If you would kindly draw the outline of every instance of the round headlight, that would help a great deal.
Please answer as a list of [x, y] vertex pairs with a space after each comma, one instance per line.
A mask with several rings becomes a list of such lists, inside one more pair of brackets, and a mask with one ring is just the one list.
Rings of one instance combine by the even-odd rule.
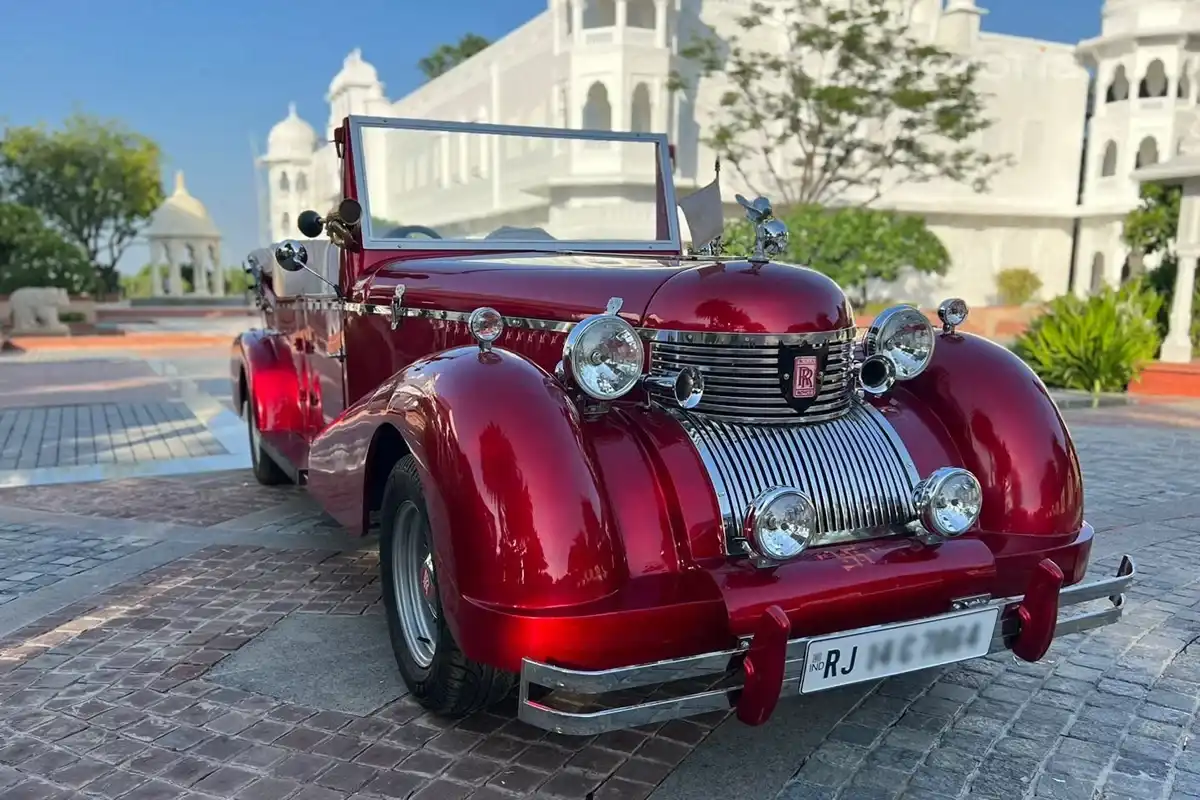
[[644, 345], [633, 326], [614, 314], [605, 314], [587, 318], [575, 326], [568, 335], [564, 348], [563, 363], [572, 381], [586, 394], [600, 401], [614, 400], [626, 394], [636, 386], [643, 373], [644, 361]]
[[809, 497], [802, 492], [792, 488], [776, 488], [765, 493], [755, 500], [746, 519], [743, 535], [754, 552], [774, 561], [785, 561], [799, 556], [805, 549], [816, 530], [817, 516], [814, 504]]
[[914, 489], [914, 501], [921, 523], [929, 532], [948, 537], [956, 537], [966, 532], [979, 519], [982, 503], [982, 492], [980, 484], [973, 474], [962, 468], [945, 467], [936, 470]]
[[885, 310], [873, 321], [866, 334], [864, 345], [866, 356], [882, 354], [890, 357], [895, 364], [897, 380], [908, 380], [917, 376], [925, 369], [932, 357], [935, 338], [933, 328], [928, 319], [917, 308], [907, 305], [898, 305]]

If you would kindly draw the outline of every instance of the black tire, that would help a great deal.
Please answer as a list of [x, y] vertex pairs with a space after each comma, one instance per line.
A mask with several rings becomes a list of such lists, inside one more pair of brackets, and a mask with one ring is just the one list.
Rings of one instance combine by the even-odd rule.
[[400, 673], [413, 697], [425, 708], [435, 713], [455, 717], [465, 716], [499, 702], [509, 694], [516, 682], [515, 675], [470, 660], [461, 651], [440, 610], [435, 569], [429, 573], [436, 610], [431, 626], [434, 641], [420, 640], [432, 646], [432, 654], [422, 657], [408, 644], [401, 616], [404, 612], [397, 591], [396, 562], [403, 563], [404, 557], [398, 555], [411, 536], [421, 536], [419, 546], [430, 548], [422, 552], [432, 553], [432, 541], [425, 502], [414, 458], [410, 454], [399, 461], [389, 474], [382, 502], [380, 546], [381, 591], [385, 608], [391, 645]]
[[243, 416], [247, 423], [247, 431], [252, 461], [252, 471], [257, 481], [262, 485], [272, 486], [290, 483], [290, 479], [274, 460], [262, 449], [261, 443], [256, 436], [257, 428], [257, 422], [252, 399], [248, 397], [243, 400], [244, 408]]

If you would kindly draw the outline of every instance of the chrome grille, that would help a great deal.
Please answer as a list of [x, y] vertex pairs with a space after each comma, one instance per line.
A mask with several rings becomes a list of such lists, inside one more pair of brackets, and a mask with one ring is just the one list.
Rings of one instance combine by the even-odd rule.
[[[788, 336], [740, 335], [719, 335], [670, 331], [650, 332], [651, 374], [670, 373], [686, 366], [696, 367], [706, 377], [703, 398], [694, 411], [716, 417], [744, 422], [775, 423], [800, 421], [813, 422], [840, 417], [849, 409], [854, 387], [853, 355], [855, 328], [847, 328], [827, 333]], [[811, 406], [801, 414], [789, 406], [780, 387], [779, 353], [781, 345], [808, 344], [825, 350], [826, 362], [817, 394]]]
[[746, 554], [742, 528], [750, 504], [762, 491], [781, 486], [801, 489], [813, 500], [819, 518], [814, 546], [871, 538], [891, 534], [890, 526], [910, 522], [916, 515], [911, 493], [920, 477], [903, 443], [880, 411], [856, 399], [850, 404], [844, 416], [818, 425], [763, 426], [733, 423], [701, 415], [682, 413], [678, 416], [701, 455], [718, 496], [730, 555]]

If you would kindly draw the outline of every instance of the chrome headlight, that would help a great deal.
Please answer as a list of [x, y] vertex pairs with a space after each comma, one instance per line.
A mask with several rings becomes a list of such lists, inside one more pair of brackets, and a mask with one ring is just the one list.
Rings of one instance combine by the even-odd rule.
[[603, 401], [615, 400], [626, 394], [637, 385], [643, 374], [645, 353], [643, 344], [634, 327], [614, 313], [591, 316], [577, 324], [566, 337], [561, 365], [562, 375], [590, 397]]
[[752, 504], [744, 525], [743, 534], [752, 551], [773, 561], [785, 561], [799, 556], [806, 548], [816, 529], [817, 521], [815, 506], [809, 497], [799, 490], [788, 488], [777, 488], [768, 491], [758, 497]]
[[945, 537], [955, 537], [964, 533], [974, 525], [980, 515], [982, 503], [982, 492], [980, 484], [974, 475], [965, 469], [950, 467], [944, 467], [936, 470], [914, 489], [914, 503], [921, 523], [927, 531]]
[[902, 381], [914, 378], [926, 368], [932, 358], [935, 340], [933, 327], [927, 318], [914, 306], [898, 305], [885, 310], [871, 323], [864, 340], [864, 350], [867, 357], [879, 354], [889, 357], [896, 367], [896, 379]]

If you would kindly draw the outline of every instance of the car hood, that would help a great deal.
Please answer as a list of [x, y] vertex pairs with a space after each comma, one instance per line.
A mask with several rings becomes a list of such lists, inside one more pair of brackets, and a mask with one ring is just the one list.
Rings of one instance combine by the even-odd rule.
[[645, 328], [740, 333], [808, 333], [852, 326], [853, 317], [845, 295], [834, 281], [811, 269], [778, 263], [754, 265], [744, 261], [713, 262], [636, 256], [531, 253], [499, 256], [463, 256], [409, 260], [386, 265], [373, 276], [387, 284], [394, 280], [405, 284], [405, 304], [465, 312], [486, 304], [507, 315], [573, 322], [605, 310], [610, 298], [621, 298], [621, 317]]

